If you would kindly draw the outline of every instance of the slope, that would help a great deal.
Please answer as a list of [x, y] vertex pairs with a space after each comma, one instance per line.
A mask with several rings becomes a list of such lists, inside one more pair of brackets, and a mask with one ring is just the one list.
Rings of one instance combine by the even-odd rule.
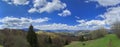
[[112, 34], [108, 34], [110, 35], [106, 35], [105, 37], [99, 39], [87, 41], [85, 43], [84, 41], [85, 45], [82, 45], [83, 43], [78, 41], [75, 41], [70, 44], [71, 45], [67, 45], [64, 47], [120, 47], [120, 39], [118, 39], [116, 35]]

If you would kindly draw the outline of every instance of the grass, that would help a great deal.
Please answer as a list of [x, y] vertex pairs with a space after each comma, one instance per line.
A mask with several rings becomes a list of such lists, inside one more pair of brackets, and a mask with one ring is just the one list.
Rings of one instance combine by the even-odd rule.
[[0, 45], [0, 47], [4, 47], [2, 46]]
[[67, 47], [120, 47], [120, 39], [117, 38], [116, 35], [112, 34], [108, 34], [110, 35], [106, 35], [105, 37], [99, 39], [87, 41], [88, 42], [84, 42], [86, 45], [83, 46], [82, 44], [84, 43], [77, 41], [72, 42], [70, 45], [68, 45], [64, 46]]

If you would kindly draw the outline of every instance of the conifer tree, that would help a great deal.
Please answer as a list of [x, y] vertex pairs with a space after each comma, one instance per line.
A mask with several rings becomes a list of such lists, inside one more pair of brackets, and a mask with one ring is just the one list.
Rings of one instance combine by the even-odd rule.
[[35, 34], [32, 24], [29, 28], [27, 35], [27, 40], [29, 43], [31, 47], [40, 47], [38, 45], [38, 41], [36, 33]]
[[68, 45], [69, 43], [67, 39], [65, 42], [65, 45]]
[[52, 44], [52, 40], [50, 36], [49, 36], [47, 40], [47, 43]]

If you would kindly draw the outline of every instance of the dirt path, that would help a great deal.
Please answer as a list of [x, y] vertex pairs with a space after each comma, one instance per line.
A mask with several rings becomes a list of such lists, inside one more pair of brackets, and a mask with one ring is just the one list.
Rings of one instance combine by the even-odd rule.
[[109, 39], [108, 46], [109, 47], [113, 47], [112, 44], [112, 39]]

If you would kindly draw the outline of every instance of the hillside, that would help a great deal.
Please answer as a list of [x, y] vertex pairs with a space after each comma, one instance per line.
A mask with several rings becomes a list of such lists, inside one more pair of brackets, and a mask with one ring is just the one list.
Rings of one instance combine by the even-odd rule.
[[2, 46], [0, 45], [0, 47], [4, 47]]
[[53, 38], [58, 37], [58, 35], [54, 33], [46, 32], [40, 31], [35, 32], [39, 35], [47, 35], [52, 37]]
[[84, 43], [87, 44], [83, 46], [82, 44], [84, 44], [82, 42], [76, 41], [75, 41], [70, 44], [64, 47], [120, 47], [120, 39], [117, 38], [116, 35], [110, 34], [111, 35], [107, 35], [103, 38], [97, 39], [98, 40], [93, 40], [85, 42]]

